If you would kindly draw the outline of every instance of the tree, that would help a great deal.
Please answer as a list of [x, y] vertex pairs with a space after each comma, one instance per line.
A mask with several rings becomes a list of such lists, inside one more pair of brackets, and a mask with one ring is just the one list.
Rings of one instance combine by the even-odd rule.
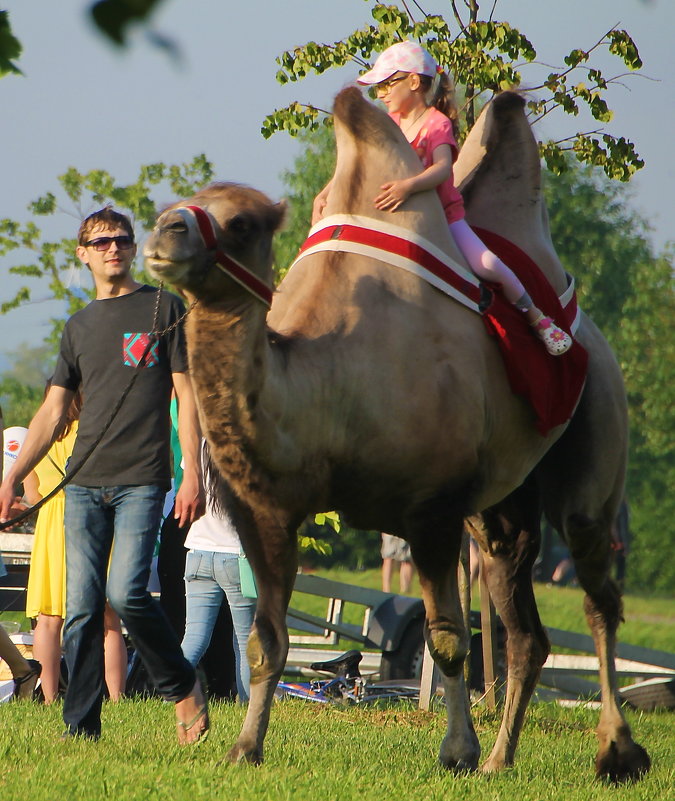
[[[332, 44], [310, 43], [283, 53], [277, 60], [280, 66], [276, 78], [281, 83], [299, 81], [310, 73], [321, 74], [329, 69], [354, 62], [366, 69], [372, 55], [403, 39], [412, 38], [424, 44], [440, 65], [454, 75], [458, 84], [464, 87], [466, 121], [470, 128], [475, 117], [475, 101], [480, 98], [487, 99], [492, 93], [521, 85], [525, 66], [534, 67], [536, 52], [529, 39], [508, 23], [492, 20], [497, 0], [491, 2], [489, 19], [480, 21], [478, 0], [467, 1], [464, 17], [455, 0], [449, 0], [454, 20], [460, 31], [454, 38], [444, 18], [419, 12], [420, 20], [415, 20], [409, 4], [403, 2], [404, 10], [396, 6], [373, 2], [372, 15], [375, 22]], [[527, 104], [533, 123], [557, 111], [576, 116], [583, 107], [599, 124], [610, 121], [613, 115], [604, 97], [607, 90], [625, 78], [624, 66], [631, 71], [639, 70], [642, 65], [636, 46], [627, 32], [613, 27], [597, 41], [582, 49], [575, 48], [563, 58], [564, 65], [528, 83], [532, 92], [540, 92], [540, 98], [529, 100]], [[643, 165], [632, 143], [622, 137], [616, 138], [598, 129], [539, 144], [549, 169], [556, 173], [566, 169], [565, 151], [571, 150], [580, 162], [601, 166], [609, 177], [625, 181]], [[263, 121], [262, 132], [267, 137], [280, 129], [294, 134], [304, 129], [315, 130], [323, 124], [330, 124], [329, 113], [313, 105], [297, 102], [274, 112]], [[605, 48], [622, 63], [621, 74], [606, 77], [592, 63], [593, 53]]]
[[5, 424], [27, 426], [42, 400], [46, 382], [51, 374], [54, 358], [48, 346], [32, 347], [20, 345], [12, 357], [12, 367], [4, 372], [0, 380], [0, 407], [3, 411]]
[[[35, 217], [65, 214], [67, 206], [71, 208], [70, 214], [77, 222], [70, 221], [68, 227], [71, 232], [89, 212], [109, 203], [130, 216], [138, 232], [152, 229], [156, 216], [156, 208], [152, 197], [153, 189], [168, 186], [174, 196], [187, 197], [213, 179], [212, 165], [203, 154], [186, 164], [168, 166], [162, 163], [141, 166], [137, 180], [131, 184], [121, 187], [107, 171], [95, 170], [83, 174], [71, 166], [59, 179], [61, 202], [54, 193], [49, 192], [29, 205], [29, 209]], [[33, 221], [23, 224], [7, 218], [0, 220], [0, 256], [19, 255], [24, 260], [10, 267], [9, 271], [31, 280], [47, 281], [53, 298], [64, 301], [67, 317], [84, 306], [93, 296], [93, 289], [81, 290], [72, 286], [65, 278], [75, 266], [82, 269], [74, 256], [76, 244], [74, 237], [65, 237], [57, 241], [46, 241], [41, 231]], [[0, 305], [0, 314], [30, 302], [32, 289], [27, 283], [17, 291], [14, 297]], [[51, 333], [48, 340], [54, 350], [58, 345], [65, 318], [53, 319]], [[137, 267], [136, 271], [140, 281], [152, 283], [150, 276]]]
[[673, 367], [675, 363], [675, 343], [669, 332], [675, 308], [672, 247], [655, 256], [647, 238], [648, 225], [629, 205], [630, 196], [624, 186], [611, 182], [598, 171], [570, 163], [568, 172], [558, 176], [548, 176], [546, 191], [552, 237], [563, 264], [576, 278], [580, 305], [597, 323], [609, 341], [620, 363], [627, 391], [630, 421], [630, 447], [626, 491], [632, 515], [633, 546], [628, 562], [627, 587], [669, 592], [675, 582], [675, 566], [663, 558], [663, 548], [667, 546], [667, 533], [673, 531], [675, 504], [671, 489], [675, 484], [675, 445], [673, 441], [675, 398]]
[[312, 214], [312, 204], [316, 195], [332, 176], [335, 165], [335, 143], [332, 130], [324, 127], [316, 132], [300, 132], [299, 137], [303, 143], [303, 154], [295, 160], [293, 169], [283, 171], [281, 177], [286, 189], [286, 198], [289, 206], [285, 226], [275, 239], [276, 278], [282, 278], [294, 260], [299, 248], [306, 237]]

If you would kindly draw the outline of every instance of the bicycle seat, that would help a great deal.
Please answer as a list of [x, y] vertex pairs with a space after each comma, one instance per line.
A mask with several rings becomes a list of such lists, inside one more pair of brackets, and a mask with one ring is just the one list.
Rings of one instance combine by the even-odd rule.
[[356, 678], [361, 676], [358, 666], [362, 659], [362, 653], [357, 650], [349, 650], [343, 654], [330, 660], [312, 663], [309, 668], [318, 672], [325, 672], [330, 673], [340, 678]]

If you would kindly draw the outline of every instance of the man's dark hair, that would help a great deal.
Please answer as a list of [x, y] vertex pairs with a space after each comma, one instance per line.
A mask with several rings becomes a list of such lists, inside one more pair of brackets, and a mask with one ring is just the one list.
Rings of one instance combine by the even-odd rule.
[[82, 223], [78, 232], [78, 244], [82, 246], [91, 238], [92, 231], [99, 226], [103, 226], [113, 228], [122, 227], [133, 240], [134, 236], [133, 227], [129, 218], [125, 215], [116, 211], [110, 206], [107, 206], [89, 215]]

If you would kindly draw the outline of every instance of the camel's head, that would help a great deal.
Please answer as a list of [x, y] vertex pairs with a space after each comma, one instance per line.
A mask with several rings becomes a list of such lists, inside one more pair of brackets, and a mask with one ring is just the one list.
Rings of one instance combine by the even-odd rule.
[[216, 183], [205, 188], [190, 199], [176, 203], [161, 214], [143, 249], [146, 267], [157, 278], [168, 282], [190, 299], [197, 298], [205, 302], [245, 297], [251, 294], [267, 294], [271, 288], [272, 255], [271, 246], [273, 235], [283, 219], [285, 208], [282, 204], [275, 204], [261, 192], [238, 184]]

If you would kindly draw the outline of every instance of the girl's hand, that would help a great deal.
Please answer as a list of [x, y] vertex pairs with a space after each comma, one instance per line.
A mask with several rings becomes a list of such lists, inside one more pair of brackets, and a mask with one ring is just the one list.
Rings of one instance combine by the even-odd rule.
[[329, 195], [332, 183], [332, 179], [328, 183], [319, 193], [315, 198], [313, 202], [311, 226], [313, 226], [323, 218]]
[[312, 226], [322, 219], [327, 202], [327, 197], [320, 194], [316, 196], [313, 202], [311, 224]]
[[385, 183], [380, 187], [381, 191], [374, 200], [375, 209], [393, 212], [399, 208], [407, 199], [412, 193], [409, 182], [404, 179]]

